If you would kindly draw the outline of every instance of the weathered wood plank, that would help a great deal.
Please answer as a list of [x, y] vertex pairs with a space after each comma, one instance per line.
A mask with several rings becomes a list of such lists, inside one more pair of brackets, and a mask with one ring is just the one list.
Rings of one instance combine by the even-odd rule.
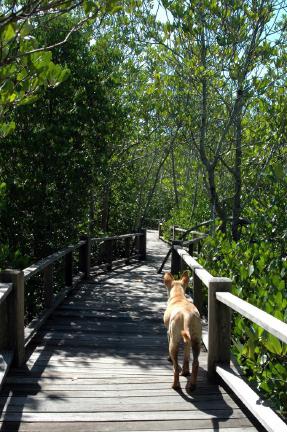
[[228, 386], [235, 392], [238, 397], [255, 416], [266, 429], [270, 432], [287, 432], [287, 424], [281, 420], [277, 414], [259, 397], [257, 393], [254, 392], [244, 380], [228, 367], [217, 366], [216, 371]]
[[[65, 399], [78, 398], [90, 398], [105, 399], [112, 401], [116, 398], [132, 399], [133, 404], [138, 402], [136, 401], [144, 401], [148, 396], [148, 403], [154, 403], [151, 401], [159, 402], [178, 401], [179, 397], [171, 388], [161, 389], [160, 388], [156, 389], [152, 388], [148, 389], [134, 389], [132, 387], [129, 389], [116, 390], [112, 388], [105, 391], [89, 389], [83, 390], [47, 390], [43, 389], [34, 395], [31, 391], [27, 397], [27, 392], [24, 393], [13, 389], [13, 398], [16, 397], [25, 396], [24, 400], [28, 398], [30, 400], [46, 400], [47, 398], [54, 399], [61, 398]], [[196, 391], [191, 394], [186, 393], [183, 389], [181, 397], [189, 399], [193, 402], [202, 401], [213, 401], [222, 399], [227, 403], [231, 402], [234, 403], [232, 398], [226, 392], [217, 390], [212, 392], [213, 387], [211, 387], [211, 392], [207, 394], [197, 393]], [[9, 390], [5, 391], [2, 391], [0, 401], [3, 402], [9, 394]]]
[[[66, 384], [72, 383], [70, 384], [91, 385], [96, 386], [102, 384], [108, 385], [109, 384], [129, 384], [129, 385], [142, 383], [143, 384], [165, 383], [168, 388], [171, 384], [171, 379], [172, 375], [160, 375], [160, 376], [148, 374], [144, 375], [137, 375], [135, 374], [118, 376], [118, 374], [111, 374], [108, 377], [106, 374], [88, 378], [77, 373], [55, 374], [43, 371], [38, 378], [38, 376], [29, 375], [31, 376], [23, 375], [9, 375], [6, 379], [7, 384], [46, 384], [56, 384], [57, 381], [60, 384], [66, 382]], [[198, 382], [202, 381], [206, 382], [206, 377], [198, 376]], [[182, 377], [182, 385], [186, 385], [186, 379]]]
[[251, 422], [247, 418], [233, 419], [216, 420], [212, 419], [195, 419], [191, 422], [188, 420], [171, 420], [155, 421], [111, 422], [67, 422], [56, 423], [46, 422], [39, 422], [35, 423], [27, 422], [21, 424], [12, 422], [0, 423], [1, 432], [31, 432], [93, 432], [156, 432], [160, 431], [171, 432], [189, 431], [198, 432], [210, 432], [215, 430], [218, 432], [252, 432], [262, 430], [253, 427]]
[[[51, 391], [60, 393], [62, 391], [71, 391], [75, 392], [82, 391], [88, 393], [94, 390], [104, 392], [108, 392], [116, 390], [123, 391], [134, 390], [132, 391], [143, 390], [153, 392], [160, 390], [164, 391], [171, 390], [171, 386], [166, 383], [153, 382], [151, 386], [151, 382], [135, 383], [122, 383], [104, 382], [100, 384], [98, 382], [95, 387], [91, 387], [91, 384], [82, 384], [81, 380], [73, 379], [75, 380], [54, 379], [52, 380], [44, 379], [40, 381], [35, 379], [33, 383], [30, 382], [26, 383], [19, 380], [16, 384], [7, 383], [2, 390], [6, 392], [10, 390], [14, 392], [24, 391], [27, 394], [37, 394], [43, 391], [51, 392]], [[223, 394], [223, 389], [219, 390], [218, 387], [209, 385], [204, 382], [198, 383], [197, 390], [196, 389], [197, 394], [205, 395], [216, 394], [214, 395]], [[183, 386], [182, 385], [184, 391], [184, 384]]]
[[260, 326], [281, 340], [282, 342], [287, 343], [287, 324], [283, 322], [262, 310], [256, 307], [234, 295], [230, 293], [218, 292], [216, 295], [217, 300], [233, 309]]
[[110, 411], [104, 412], [59, 412], [48, 413], [44, 412], [9, 412], [1, 415], [0, 420], [13, 421], [22, 421], [27, 422], [31, 421], [36, 422], [66, 422], [70, 421], [77, 422], [85, 420], [86, 421], [96, 422], [121, 421], [150, 421], [154, 420], [158, 421], [169, 420], [184, 420], [207, 419], [217, 419], [244, 418], [245, 414], [239, 409], [230, 410], [232, 409], [220, 410], [210, 410], [206, 412], [198, 410], [176, 411], [147, 411], [131, 412], [127, 411], [117, 412]]
[[100, 412], [98, 413], [111, 412], [115, 413], [120, 412], [145, 412], [164, 411], [168, 412], [177, 411], [197, 411], [197, 410], [209, 412], [220, 410], [231, 412], [237, 408], [237, 404], [229, 399], [228, 404], [223, 400], [205, 400], [189, 401], [178, 397], [170, 400], [167, 398], [159, 397], [125, 398], [118, 398], [115, 400], [110, 398], [102, 399], [98, 399], [90, 397], [80, 398], [65, 398], [61, 397], [40, 399], [31, 397], [13, 397], [9, 398], [9, 405], [6, 404], [7, 398], [0, 398], [0, 408], [3, 413], [14, 412], [43, 412], [47, 413], [62, 412], [68, 412], [73, 413], [80, 412], [91, 413]]

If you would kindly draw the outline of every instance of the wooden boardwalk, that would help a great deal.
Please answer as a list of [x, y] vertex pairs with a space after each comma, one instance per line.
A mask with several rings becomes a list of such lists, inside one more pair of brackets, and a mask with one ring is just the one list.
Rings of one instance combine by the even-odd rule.
[[182, 392], [171, 390], [172, 378], [172, 366], [166, 361], [167, 349], [166, 332], [161, 321], [166, 302], [166, 290], [162, 281], [162, 275], [157, 275], [156, 271], [167, 250], [167, 246], [157, 240], [157, 232], [148, 231], [147, 261], [115, 269], [107, 275], [92, 275], [91, 279], [79, 286], [54, 313], [30, 344], [29, 358], [24, 368], [11, 370], [0, 396], [1, 413], [0, 431], [47, 432], [71, 432], [178, 431], [221, 431], [229, 432], [262, 430], [241, 407], [236, 399], [221, 386], [208, 383], [206, 375], [207, 354], [202, 352], [200, 356], [200, 370], [197, 390], [189, 394], [185, 390], [186, 378], [181, 378]]

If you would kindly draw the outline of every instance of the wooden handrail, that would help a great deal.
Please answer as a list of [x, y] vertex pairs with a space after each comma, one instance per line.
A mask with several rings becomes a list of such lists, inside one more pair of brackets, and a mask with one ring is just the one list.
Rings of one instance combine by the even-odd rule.
[[230, 293], [222, 292], [217, 292], [216, 295], [217, 300], [226, 305], [230, 308], [239, 313], [253, 322], [257, 324], [276, 337], [282, 341], [282, 342], [287, 343], [287, 324], [262, 310], [245, 301], [234, 295]]
[[125, 239], [128, 238], [139, 237], [143, 235], [143, 233], [139, 232], [138, 233], [134, 233], [121, 235], [115, 236], [105, 237], [101, 237], [91, 238], [91, 241], [92, 243], [100, 241], [117, 240]]
[[59, 260], [66, 255], [85, 244], [85, 241], [80, 241], [77, 245], [73, 246], [69, 246], [66, 248], [60, 251], [54, 253], [45, 258], [38, 261], [34, 264], [28, 267], [23, 270], [25, 282], [29, 280], [31, 277], [44, 270], [45, 268]]

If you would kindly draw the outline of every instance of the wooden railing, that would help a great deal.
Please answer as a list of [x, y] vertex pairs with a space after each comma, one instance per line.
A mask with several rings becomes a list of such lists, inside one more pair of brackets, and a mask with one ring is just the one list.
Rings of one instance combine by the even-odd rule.
[[[102, 270], [110, 271], [114, 262], [118, 262], [118, 256], [114, 248], [117, 243], [124, 242], [124, 262], [128, 263], [135, 258], [142, 260], [146, 258], [146, 232], [144, 228], [138, 233], [109, 237], [90, 238], [86, 237], [75, 245], [70, 246], [43, 259], [23, 270], [6, 270], [0, 274], [0, 389], [12, 361], [17, 367], [25, 364], [25, 348], [37, 331], [45, 322], [54, 310], [82, 278], [88, 278], [91, 270], [91, 260], [93, 265], [100, 265]], [[25, 283], [38, 274], [43, 272], [42, 287], [43, 309], [42, 313], [25, 326]], [[55, 295], [53, 289], [53, 278], [54, 266], [63, 259], [64, 287]], [[75, 254], [78, 254], [77, 271], [72, 270], [75, 264]], [[97, 258], [93, 257], [93, 249], [98, 245]]]
[[230, 367], [231, 353], [231, 310], [234, 310], [260, 326], [283, 342], [287, 344], [287, 324], [234, 295], [231, 292], [232, 279], [221, 277], [214, 277], [195, 260], [181, 245], [173, 244], [171, 259], [171, 273], [178, 273], [187, 268], [191, 269], [193, 276], [193, 281], [194, 303], [201, 313], [203, 304], [203, 284], [208, 290], [208, 333], [203, 335], [203, 341], [208, 351], [208, 375], [209, 379], [214, 380], [218, 375], [225, 382], [268, 431], [277, 432], [287, 432], [287, 425], [250, 387], [238, 371], [234, 367]]
[[[166, 241], [171, 247], [168, 252], [162, 263], [162, 264], [158, 270], [158, 273], [161, 273], [162, 270], [169, 257], [172, 252], [174, 245], [179, 245], [183, 247], [187, 247], [190, 255], [194, 255], [199, 256], [201, 249], [203, 239], [207, 237], [207, 234], [194, 230], [186, 229], [181, 228], [175, 225], [170, 228], [170, 238], [166, 240], [163, 236], [163, 225], [160, 221], [158, 228], [159, 239]], [[186, 233], [192, 238], [188, 240], [183, 240]], [[173, 267], [172, 269], [172, 274], [177, 273]], [[177, 259], [174, 256], [173, 260]]]

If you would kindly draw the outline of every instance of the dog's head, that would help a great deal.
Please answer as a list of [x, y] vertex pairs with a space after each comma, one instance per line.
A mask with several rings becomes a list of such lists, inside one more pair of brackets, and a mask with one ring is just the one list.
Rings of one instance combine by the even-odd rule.
[[187, 271], [185, 271], [182, 276], [181, 279], [177, 280], [175, 280], [170, 272], [165, 273], [164, 278], [164, 282], [168, 290], [168, 293], [170, 293], [171, 289], [176, 285], [181, 285], [185, 293], [186, 288], [188, 287], [189, 281], [189, 276]]

